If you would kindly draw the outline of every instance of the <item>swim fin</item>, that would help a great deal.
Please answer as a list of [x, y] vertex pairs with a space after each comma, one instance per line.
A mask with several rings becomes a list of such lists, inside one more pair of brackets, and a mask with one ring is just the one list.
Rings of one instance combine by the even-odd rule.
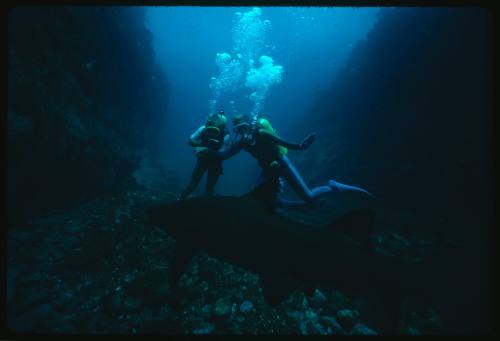
[[328, 187], [329, 185], [332, 189], [336, 189], [340, 191], [346, 190], [351, 191], [356, 191], [364, 193], [368, 195], [373, 198], [374, 198], [374, 195], [371, 193], [359, 187], [354, 186], [350, 185], [343, 184], [334, 180], [329, 180], [328, 183]]

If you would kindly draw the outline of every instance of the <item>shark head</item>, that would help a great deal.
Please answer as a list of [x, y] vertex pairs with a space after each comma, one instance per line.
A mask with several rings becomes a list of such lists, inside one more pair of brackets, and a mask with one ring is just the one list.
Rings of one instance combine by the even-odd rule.
[[[155, 225], [160, 226], [170, 235], [175, 238], [181, 237], [187, 226], [189, 226], [189, 222], [187, 218], [189, 218], [189, 206], [180, 201], [175, 202], [171, 202], [167, 204], [162, 203], [149, 207], [146, 211], [149, 221]], [[185, 216], [187, 220], [180, 219]]]
[[199, 240], [201, 241], [211, 239], [219, 233], [224, 234], [221, 230], [253, 218], [260, 207], [257, 204], [253, 205], [251, 201], [240, 198], [218, 196], [216, 197], [205, 197], [193, 198], [174, 202], [160, 203], [148, 208], [147, 213], [150, 222], [155, 225], [159, 226], [176, 239], [187, 239], [193, 241]]

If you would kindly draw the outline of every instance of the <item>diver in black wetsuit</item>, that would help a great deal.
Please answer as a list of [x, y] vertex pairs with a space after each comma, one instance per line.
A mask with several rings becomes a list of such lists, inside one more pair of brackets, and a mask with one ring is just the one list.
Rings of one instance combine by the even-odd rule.
[[220, 110], [218, 114], [210, 115], [205, 123], [192, 134], [189, 140], [189, 144], [195, 148], [195, 154], [198, 158], [189, 183], [178, 199], [181, 200], [187, 198], [195, 189], [205, 172], [207, 172], [207, 178], [205, 194], [209, 196], [213, 194], [216, 183], [219, 177], [223, 173], [222, 168], [222, 159], [202, 153], [205, 150], [219, 151], [224, 145], [229, 145], [229, 134], [227, 133], [226, 126], [227, 119], [224, 115], [224, 111]]
[[[369, 192], [357, 187], [346, 185], [330, 180], [327, 185], [320, 186], [310, 189], [305, 183], [300, 175], [286, 155], [288, 149], [293, 150], [303, 150], [308, 148], [314, 141], [316, 134], [309, 134], [300, 144], [288, 142], [278, 137], [267, 119], [257, 116], [250, 118], [243, 115], [238, 115], [233, 118], [234, 131], [237, 136], [235, 140], [229, 148], [223, 151], [204, 150], [203, 154], [209, 154], [222, 160], [228, 159], [243, 149], [247, 151], [255, 157], [262, 169], [259, 181], [253, 192], [261, 196], [273, 208], [277, 205], [284, 207], [299, 207], [317, 203], [317, 200], [335, 189], [340, 190], [351, 190], [360, 191], [372, 196]], [[281, 188], [281, 179], [283, 179], [290, 185], [303, 201], [295, 201], [283, 199], [279, 195]]]

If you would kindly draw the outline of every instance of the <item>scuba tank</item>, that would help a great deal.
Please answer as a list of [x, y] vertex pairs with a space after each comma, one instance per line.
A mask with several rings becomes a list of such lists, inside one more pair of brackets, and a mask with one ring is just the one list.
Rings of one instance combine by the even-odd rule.
[[[260, 113], [258, 114], [253, 116], [252, 119], [252, 134], [257, 133], [258, 129], [262, 129], [272, 134], [277, 136], [275, 129], [273, 128], [267, 119], [263, 118], [261, 114]], [[281, 155], [285, 155], [287, 152], [287, 148], [284, 147], [284, 146], [272, 144], [275, 146], [272, 148], [277, 148], [277, 152]], [[252, 139], [254, 145], [256, 139]]]
[[203, 130], [202, 137], [204, 141], [209, 147], [214, 148], [218, 148], [222, 145], [225, 133], [225, 118], [223, 115], [223, 111], [221, 110], [216, 118], [210, 119], [207, 121], [205, 129]]
[[220, 134], [220, 130], [216, 127], [210, 126], [211, 127], [206, 127], [204, 131], [205, 136], [204, 141], [207, 146], [211, 148], [217, 148], [221, 143], [221, 139], [219, 138]]
[[215, 126], [211, 125], [204, 128], [202, 132], [202, 146], [194, 148], [194, 152], [196, 156], [202, 151], [207, 148], [214, 150], [219, 150], [223, 143], [223, 136], [224, 131]]

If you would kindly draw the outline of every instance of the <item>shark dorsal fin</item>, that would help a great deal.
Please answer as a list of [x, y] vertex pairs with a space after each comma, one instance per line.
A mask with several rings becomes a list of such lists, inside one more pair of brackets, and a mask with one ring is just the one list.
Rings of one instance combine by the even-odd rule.
[[358, 242], [367, 243], [373, 230], [373, 227], [376, 215], [374, 211], [370, 209], [358, 209], [342, 216], [336, 220], [332, 223], [328, 225], [328, 229], [343, 233], [347, 235]]

